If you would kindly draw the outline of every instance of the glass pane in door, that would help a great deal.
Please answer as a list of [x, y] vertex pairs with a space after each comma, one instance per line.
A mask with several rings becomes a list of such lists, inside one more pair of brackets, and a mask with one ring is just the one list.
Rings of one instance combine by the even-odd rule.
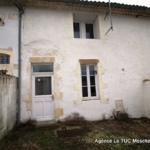
[[35, 95], [51, 95], [52, 93], [52, 91], [51, 86], [52, 88], [51, 83], [51, 77], [35, 77]]

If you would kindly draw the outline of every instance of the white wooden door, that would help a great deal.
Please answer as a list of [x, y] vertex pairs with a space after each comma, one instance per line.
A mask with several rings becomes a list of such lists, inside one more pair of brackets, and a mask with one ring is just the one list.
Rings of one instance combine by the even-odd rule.
[[33, 117], [38, 121], [47, 121], [54, 120], [54, 109], [53, 92], [53, 76], [51, 75], [33, 75], [32, 78], [33, 83], [32, 81], [33, 99]]

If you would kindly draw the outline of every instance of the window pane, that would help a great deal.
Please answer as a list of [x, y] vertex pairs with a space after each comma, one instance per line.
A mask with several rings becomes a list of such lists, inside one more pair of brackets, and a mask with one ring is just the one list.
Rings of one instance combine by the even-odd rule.
[[80, 32], [79, 23], [74, 23], [74, 38], [80, 38]]
[[82, 87], [82, 96], [84, 97], [88, 97], [88, 92], [87, 89], [88, 91], [87, 87]]
[[91, 87], [91, 96], [96, 96], [96, 90], [95, 86], [93, 87]]
[[0, 64], [9, 64], [10, 62], [10, 56], [8, 55], [1, 55], [0, 58]]
[[53, 72], [53, 65], [34, 65], [33, 68], [33, 72]]
[[82, 75], [86, 75], [86, 65], [81, 65], [81, 69]]
[[51, 95], [51, 77], [35, 77], [35, 95]]
[[90, 65], [89, 67], [90, 71], [90, 75], [94, 75], [95, 74], [94, 71], [94, 65]]
[[90, 76], [90, 85], [95, 85], [95, 76]]
[[93, 24], [86, 24], [86, 38], [92, 38], [93, 39], [94, 38], [93, 29]]
[[82, 86], [86, 86], [87, 84], [87, 76], [82, 76]]

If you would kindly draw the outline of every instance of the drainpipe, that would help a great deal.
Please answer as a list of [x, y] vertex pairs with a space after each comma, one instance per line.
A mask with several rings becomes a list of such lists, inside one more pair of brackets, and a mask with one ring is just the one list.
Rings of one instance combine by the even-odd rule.
[[19, 16], [18, 29], [18, 67], [19, 65], [18, 72], [18, 110], [17, 119], [17, 123], [20, 124], [21, 118], [21, 34], [22, 20], [22, 16], [24, 12], [24, 11], [21, 5], [20, 0], [17, 1], [19, 2], [15, 2], [15, 0], [13, 0], [13, 4], [17, 7], [19, 11], [19, 15], [18, 18]]

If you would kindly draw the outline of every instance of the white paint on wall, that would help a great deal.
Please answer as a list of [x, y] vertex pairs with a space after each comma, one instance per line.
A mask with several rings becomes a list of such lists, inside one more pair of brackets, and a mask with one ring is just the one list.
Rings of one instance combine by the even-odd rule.
[[11, 100], [12, 102], [11, 98], [12, 88], [12, 84], [10, 84], [9, 87], [8, 91], [8, 95], [9, 99], [8, 100], [10, 106], [11, 104]]
[[[17, 108], [17, 90], [16, 86], [17, 82], [16, 83], [16, 78], [11, 76], [12, 77], [5, 75], [0, 75], [0, 140], [3, 135], [4, 135], [9, 131], [12, 129], [16, 122]], [[14, 90], [9, 90], [12, 89]], [[11, 101], [11, 105], [10, 103]]]
[[0, 49], [8, 49], [10, 46], [13, 50], [14, 56], [14, 64], [18, 64], [18, 20], [14, 19], [9, 19], [9, 15], [12, 14], [16, 14], [17, 16], [18, 12], [18, 9], [15, 7], [0, 7], [0, 14], [3, 14], [4, 18], [4, 24], [5, 22], [4, 26], [0, 26]]
[[[67, 16], [73, 16], [71, 12], [43, 9], [30, 9], [26, 8], [24, 16], [24, 27], [23, 31], [24, 39], [22, 46], [22, 96], [21, 94], [22, 102], [22, 120], [29, 118], [28, 112], [30, 115], [32, 111], [26, 112], [26, 104], [24, 100], [28, 99], [27, 94], [28, 96], [30, 84], [28, 84], [29, 79], [29, 75], [26, 68], [30, 65], [29, 61], [29, 57], [36, 56], [42, 56], [55, 50], [58, 52], [55, 63], [60, 64], [60, 69], [57, 74], [62, 80], [59, 84], [59, 91], [55, 92], [63, 92], [63, 99], [57, 102], [57, 106], [63, 109], [63, 116], [58, 119], [62, 119], [74, 112], [77, 112], [84, 116], [86, 119], [93, 120], [101, 119], [104, 112], [108, 118], [115, 107], [115, 100], [119, 99], [123, 100], [124, 107], [132, 117], [140, 117], [145, 113], [144, 107], [142, 85], [142, 81], [146, 78], [150, 72], [150, 45], [149, 41], [150, 33], [148, 29], [150, 25], [150, 19], [141, 17], [137, 18], [133, 16], [117, 15], [113, 15], [114, 31], [108, 34], [105, 39], [100, 35], [101, 39], [73, 39], [73, 18]], [[73, 70], [76, 69], [79, 59], [98, 59], [105, 70], [105, 74], [102, 77], [103, 82], [109, 86], [103, 90], [104, 97], [108, 97], [110, 103], [106, 104], [101, 103], [101, 100], [92, 100], [84, 101], [78, 105], [74, 105], [74, 100], [78, 100], [78, 92], [73, 89], [73, 84], [80, 84], [76, 75], [74, 75]], [[108, 24], [100, 22], [101, 30], [106, 31], [109, 29], [105, 26], [101, 26], [101, 24]], [[39, 50], [38, 55], [34, 54], [35, 50]], [[68, 23], [68, 19], [72, 20], [72, 24]], [[72, 33], [68, 35], [68, 30]], [[101, 14], [98, 15], [102, 18]]]
[[144, 104], [145, 114], [143, 116], [143, 117], [147, 117], [150, 118], [150, 80], [146, 80], [148, 81], [143, 82], [143, 88], [144, 98], [145, 106]]

